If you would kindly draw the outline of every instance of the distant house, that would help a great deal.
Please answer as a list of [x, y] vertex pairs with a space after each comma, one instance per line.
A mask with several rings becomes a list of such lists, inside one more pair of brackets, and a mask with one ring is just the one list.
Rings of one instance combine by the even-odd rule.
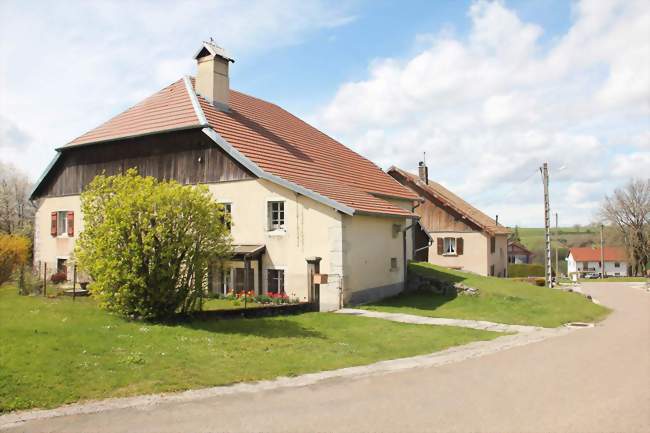
[[420, 218], [419, 222], [415, 223], [418, 228], [413, 234], [414, 256], [416, 260], [425, 261], [442, 266], [470, 271], [482, 275], [505, 277], [507, 270], [507, 240], [510, 230], [471, 205], [441, 185], [428, 179], [428, 169], [421, 161], [418, 176], [396, 167], [391, 167], [387, 172], [399, 182], [410, 189], [424, 200], [414, 211]]
[[535, 255], [520, 242], [516, 241], [510, 241], [508, 244], [508, 263], [515, 264], [528, 264], [532, 263], [532, 257]]
[[[567, 267], [569, 275], [574, 275], [583, 276], [588, 273], [595, 273], [599, 274], [602, 272], [601, 261], [601, 248], [580, 247], [582, 248], [571, 248], [567, 259], [568, 265]], [[603, 249], [604, 255], [604, 274], [607, 276], [628, 276], [628, 264], [624, 248], [618, 247], [606, 247]]]

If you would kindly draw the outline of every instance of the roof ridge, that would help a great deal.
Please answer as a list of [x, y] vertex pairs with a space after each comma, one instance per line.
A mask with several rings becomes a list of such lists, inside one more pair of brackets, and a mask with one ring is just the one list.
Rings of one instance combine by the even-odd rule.
[[210, 126], [201, 107], [199, 102], [198, 97], [195, 91], [189, 75], [185, 75], [183, 79], [187, 92], [192, 104], [194, 111], [201, 126]]

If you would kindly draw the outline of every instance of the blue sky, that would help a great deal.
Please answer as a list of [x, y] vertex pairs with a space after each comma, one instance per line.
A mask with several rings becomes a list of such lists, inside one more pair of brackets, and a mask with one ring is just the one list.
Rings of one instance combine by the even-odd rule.
[[508, 225], [541, 226], [541, 186], [536, 169], [546, 160], [551, 166], [551, 204], [563, 225], [593, 222], [601, 198], [633, 177], [648, 177], [650, 151], [650, 6], [643, 0], [519, 1], [365, 1], [329, 2], [316, 0], [204, 1], [75, 1], [55, 2], [0, 0], [0, 160], [15, 165], [36, 179], [57, 148], [185, 74], [194, 73], [192, 56], [202, 40], [212, 36], [237, 59], [231, 70], [231, 87], [284, 106], [384, 168], [394, 164], [413, 171], [425, 150], [432, 177]]

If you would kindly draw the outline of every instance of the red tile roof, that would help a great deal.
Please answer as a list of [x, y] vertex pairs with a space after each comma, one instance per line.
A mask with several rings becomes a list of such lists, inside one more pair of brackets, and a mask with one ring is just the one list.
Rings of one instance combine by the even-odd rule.
[[[219, 110], [202, 97], [198, 97], [199, 105], [209, 125], [213, 129], [233, 147], [264, 171], [308, 189], [351, 208], [358, 212], [406, 216], [414, 215], [383, 198], [388, 197], [415, 200], [418, 196], [395, 180], [370, 161], [276, 105], [236, 91], [230, 90], [229, 112]], [[68, 144], [63, 148], [124, 138], [131, 136], [204, 126], [192, 103], [194, 94], [190, 95], [183, 78]]]
[[189, 95], [182, 80], [179, 80], [97, 127], [68, 143], [66, 147], [118, 139], [138, 135], [196, 127], [200, 126]]
[[508, 234], [512, 231], [507, 227], [500, 225], [493, 219], [441, 185], [431, 180], [426, 184], [416, 175], [408, 172], [397, 167], [391, 167], [388, 172], [391, 174], [397, 174], [399, 177], [404, 178], [414, 185], [422, 190], [427, 192], [460, 214], [464, 216], [486, 231], [492, 234]]
[[[600, 248], [582, 247], [570, 249], [570, 255], [572, 255], [575, 261], [586, 261], [599, 262], [601, 259], [601, 252]], [[620, 247], [603, 247], [604, 255], [604, 261], [626, 261], [626, 253], [624, 248]]]

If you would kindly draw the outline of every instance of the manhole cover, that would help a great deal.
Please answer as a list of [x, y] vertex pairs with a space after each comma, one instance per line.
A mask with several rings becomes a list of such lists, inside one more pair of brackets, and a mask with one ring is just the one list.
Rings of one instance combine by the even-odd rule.
[[594, 327], [594, 324], [592, 323], [578, 322], [570, 322], [572, 323], [567, 323], [565, 326], [572, 328], [589, 328]]

